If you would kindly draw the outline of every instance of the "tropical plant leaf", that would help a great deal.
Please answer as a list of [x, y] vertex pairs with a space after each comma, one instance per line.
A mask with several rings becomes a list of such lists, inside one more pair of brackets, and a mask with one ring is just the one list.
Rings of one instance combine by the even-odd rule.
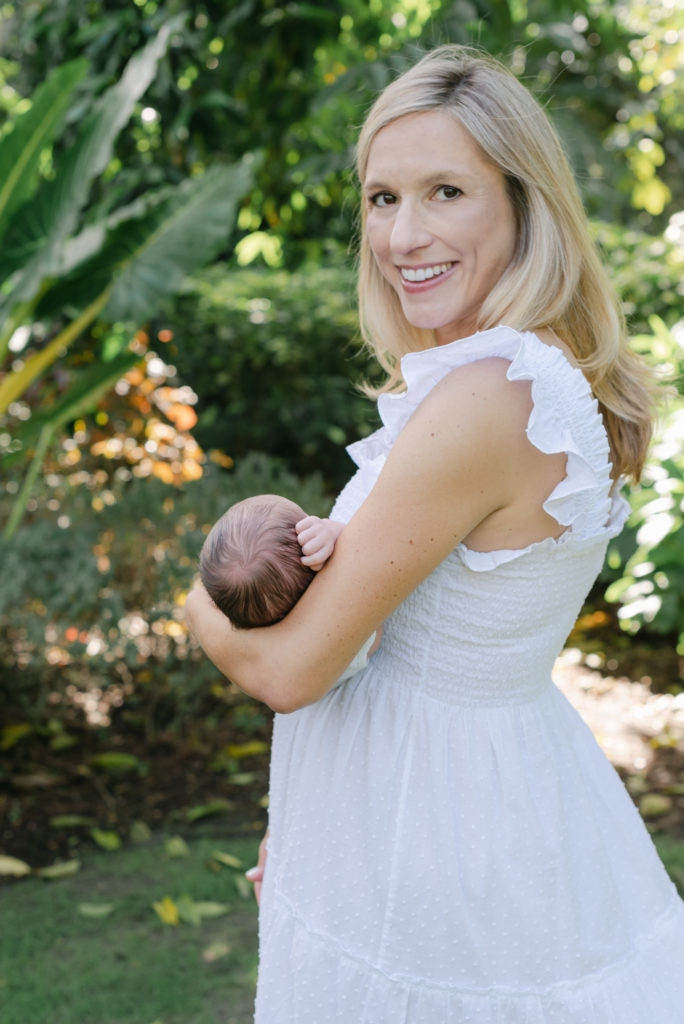
[[100, 252], [77, 267], [50, 299], [53, 305], [56, 300], [81, 309], [107, 287], [111, 287], [110, 297], [100, 316], [105, 320], [146, 321], [163, 307], [164, 302], [176, 291], [186, 277], [228, 247], [238, 204], [250, 186], [254, 171], [254, 159], [229, 166], [214, 166], [200, 178], [190, 179], [165, 192], [164, 201], [151, 204], [144, 214], [118, 224], [110, 234]]
[[80, 213], [88, 201], [92, 182], [108, 166], [117, 136], [130, 117], [136, 103], [152, 81], [158, 62], [165, 53], [170, 35], [183, 23], [183, 17], [177, 17], [168, 22], [149, 44], [131, 58], [120, 80], [103, 95], [85, 121], [75, 145], [65, 154], [54, 179], [46, 183], [33, 199], [17, 209], [9, 224], [0, 259], [0, 276], [6, 277], [17, 271], [13, 286], [3, 304], [5, 313], [18, 302], [30, 301], [39, 291], [44, 280], [61, 274], [62, 245], [75, 231]]
[[12, 131], [5, 135], [0, 142], [0, 238], [3, 233], [12, 214], [33, 192], [37, 182], [41, 153], [54, 139], [70, 104], [75, 87], [84, 76], [88, 68], [87, 60], [75, 60], [54, 70], [34, 94], [30, 108], [16, 120]]

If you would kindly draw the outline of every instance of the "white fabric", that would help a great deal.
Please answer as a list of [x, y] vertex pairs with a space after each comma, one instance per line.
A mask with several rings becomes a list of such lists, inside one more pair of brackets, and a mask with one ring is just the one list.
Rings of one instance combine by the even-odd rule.
[[534, 406], [527, 430], [531, 442], [543, 452], [567, 452], [567, 473], [543, 507], [568, 529], [560, 536], [516, 550], [478, 553], [460, 544], [390, 617], [368, 666], [315, 704], [291, 715], [276, 716], [271, 770], [270, 835], [260, 918], [260, 962], [256, 1024], [681, 1024], [684, 1018], [684, 908], [625, 789], [581, 719], [551, 681], [551, 669], [604, 558], [607, 540], [621, 529], [629, 508], [611, 487], [608, 443], [598, 408], [582, 373], [534, 335], [501, 327], [403, 358], [404, 395], [379, 399], [383, 428], [348, 449], [360, 468], [341, 494], [331, 515], [346, 522], [371, 490], [391, 446], [416, 407], [442, 376], [473, 360], [497, 355], [509, 361], [508, 378], [531, 381]]
[[373, 633], [354, 657], [350, 663], [340, 676], [337, 682], [340, 683], [351, 677], [366, 667], [369, 662], [369, 652], [376, 638], [376, 633]]

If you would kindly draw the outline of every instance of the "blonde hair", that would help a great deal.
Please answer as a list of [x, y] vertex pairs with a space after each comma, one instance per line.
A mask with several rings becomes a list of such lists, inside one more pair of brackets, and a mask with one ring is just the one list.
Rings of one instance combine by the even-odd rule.
[[[498, 60], [469, 47], [448, 44], [430, 52], [382, 92], [368, 114], [357, 143], [357, 173], [363, 184], [372, 140], [382, 128], [404, 115], [439, 109], [452, 114], [469, 133], [489, 161], [503, 173], [519, 230], [515, 256], [482, 305], [477, 329], [483, 330], [503, 323], [519, 330], [551, 329], [570, 348], [589, 381], [600, 406], [610, 442], [614, 473], [639, 478], [651, 435], [656, 387], [649, 366], [629, 348], [623, 313], [588, 231], [585, 212], [570, 168], [559, 139], [539, 103]], [[371, 251], [365, 229], [366, 211], [363, 203], [359, 269], [359, 305], [362, 336], [388, 374], [386, 384], [374, 393], [397, 389], [401, 382], [399, 360], [405, 353], [435, 346], [434, 332], [412, 326], [404, 317], [397, 294], [382, 275]]]

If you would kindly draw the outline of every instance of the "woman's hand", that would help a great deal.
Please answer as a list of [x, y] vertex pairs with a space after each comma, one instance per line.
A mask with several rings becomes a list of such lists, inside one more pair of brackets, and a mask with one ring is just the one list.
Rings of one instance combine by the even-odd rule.
[[268, 829], [259, 845], [257, 865], [245, 872], [245, 878], [254, 884], [254, 891], [257, 904], [260, 904], [260, 899], [266, 863], [267, 851]]

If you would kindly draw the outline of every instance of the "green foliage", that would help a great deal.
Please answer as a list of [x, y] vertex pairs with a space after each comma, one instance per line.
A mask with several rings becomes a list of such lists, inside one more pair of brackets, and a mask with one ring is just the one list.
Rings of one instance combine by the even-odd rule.
[[[652, 317], [657, 316], [671, 326], [684, 317], [684, 214], [674, 214], [664, 234], [650, 235], [633, 227], [627, 228], [601, 221], [592, 224], [594, 237], [601, 250], [611, 278], [621, 298], [631, 333], [635, 335], [645, 335], [649, 332]], [[672, 353], [657, 345], [658, 353], [651, 353], [656, 361], [669, 359]], [[649, 342], [642, 339], [639, 343], [645, 354], [649, 354]]]
[[[34, 340], [17, 363], [8, 360], [0, 386], [0, 411], [20, 416], [11, 451], [28, 455], [39, 436], [36, 455], [4, 534], [13, 534], [49, 444], [78, 406], [81, 413], [92, 408], [102, 394], [140, 357], [133, 351], [103, 353], [102, 364], [83, 373], [73, 370], [71, 388], [55, 406], [33, 395], [28, 424], [18, 401], [95, 319], [140, 321], [156, 313], [188, 274], [225, 249], [240, 198], [251, 182], [253, 161], [246, 159], [234, 167], [213, 167], [202, 176], [142, 196], [99, 221], [87, 212], [92, 183], [108, 165], [116, 138], [153, 77], [158, 62], [181, 19], [165, 25], [146, 47], [130, 59], [119, 80], [94, 103], [72, 143], [48, 176], [41, 179], [37, 171], [42, 150], [55, 137], [70, 97], [86, 69], [82, 60], [58, 69], [38, 91], [33, 103], [0, 141], [0, 166], [7, 170], [0, 196], [0, 224], [5, 226], [0, 264], [8, 280], [0, 293], [0, 357], [22, 347], [13, 343], [23, 330], [24, 345], [33, 332]], [[48, 343], [43, 340], [53, 324], [68, 321]]]
[[88, 693], [97, 689], [100, 709], [89, 724], [107, 721], [112, 708], [123, 704], [132, 724], [145, 720], [148, 733], [171, 723], [178, 725], [205, 702], [218, 673], [191, 643], [184, 625], [182, 604], [195, 576], [200, 548], [212, 523], [232, 503], [257, 492], [281, 493], [298, 501], [309, 513], [326, 515], [329, 505], [319, 477], [298, 479], [264, 456], [245, 457], [233, 473], [209, 467], [201, 479], [177, 492], [153, 478], [117, 485], [107, 493], [108, 502], [96, 513], [92, 495], [82, 486], [63, 496], [58, 520], [49, 512], [50, 488], [45, 482], [39, 497], [40, 513], [19, 529], [12, 541], [0, 541], [0, 616], [5, 624], [0, 640], [2, 705], [23, 721], [41, 724], [49, 718], [71, 718], [75, 707], [86, 707]]
[[[645, 627], [654, 633], [679, 636], [679, 653], [684, 654], [684, 504], [684, 398], [681, 394], [672, 398], [663, 417], [640, 486], [633, 491], [631, 498], [633, 511], [625, 534], [610, 546], [605, 577], [613, 579], [606, 592], [607, 599], [620, 605], [618, 615], [625, 629], [634, 634]], [[667, 368], [682, 388], [684, 380], [684, 347], [659, 319], [651, 318], [653, 335], [636, 337], [635, 345]]]
[[355, 388], [353, 382], [373, 376], [374, 364], [353, 340], [357, 334], [353, 277], [346, 263], [332, 252], [324, 267], [309, 264], [296, 271], [232, 270], [218, 266], [193, 277], [177, 303], [173, 319], [175, 338], [169, 350], [179, 374], [197, 392], [199, 419], [193, 434], [205, 449], [220, 448], [239, 462], [251, 450], [263, 450], [285, 461], [295, 474], [321, 469], [331, 488], [342, 486], [354, 467], [343, 447], [377, 426], [375, 405]]
[[127, 60], [162, 24], [170, 9], [186, 12], [186, 26], [164, 59], [129, 132], [121, 136], [106, 179], [96, 187], [96, 204], [197, 171], [218, 155], [233, 162], [256, 147], [266, 154], [241, 213], [240, 228], [254, 253], [291, 265], [323, 251], [326, 237], [347, 242], [353, 191], [348, 174], [358, 125], [376, 93], [423, 49], [444, 42], [472, 43], [502, 56], [544, 100], [560, 130], [577, 171], [592, 214], [623, 219], [634, 205], [644, 213], [644, 225], [681, 205], [684, 195], [680, 172], [683, 151], [681, 111], [681, 10], [657, 0], [610, 5], [578, 0], [550, 5], [544, 0], [403, 0], [394, 3], [332, 0], [324, 5], [247, 0], [227, 6], [219, 0], [131, 4], [129, 0], [91, 0], [85, 13], [82, 4], [37, 0], [14, 10], [8, 55], [18, 62], [13, 84], [26, 95], [42, 80], [45, 65], [86, 56], [92, 63], [86, 90], [96, 92], [119, 75]]

